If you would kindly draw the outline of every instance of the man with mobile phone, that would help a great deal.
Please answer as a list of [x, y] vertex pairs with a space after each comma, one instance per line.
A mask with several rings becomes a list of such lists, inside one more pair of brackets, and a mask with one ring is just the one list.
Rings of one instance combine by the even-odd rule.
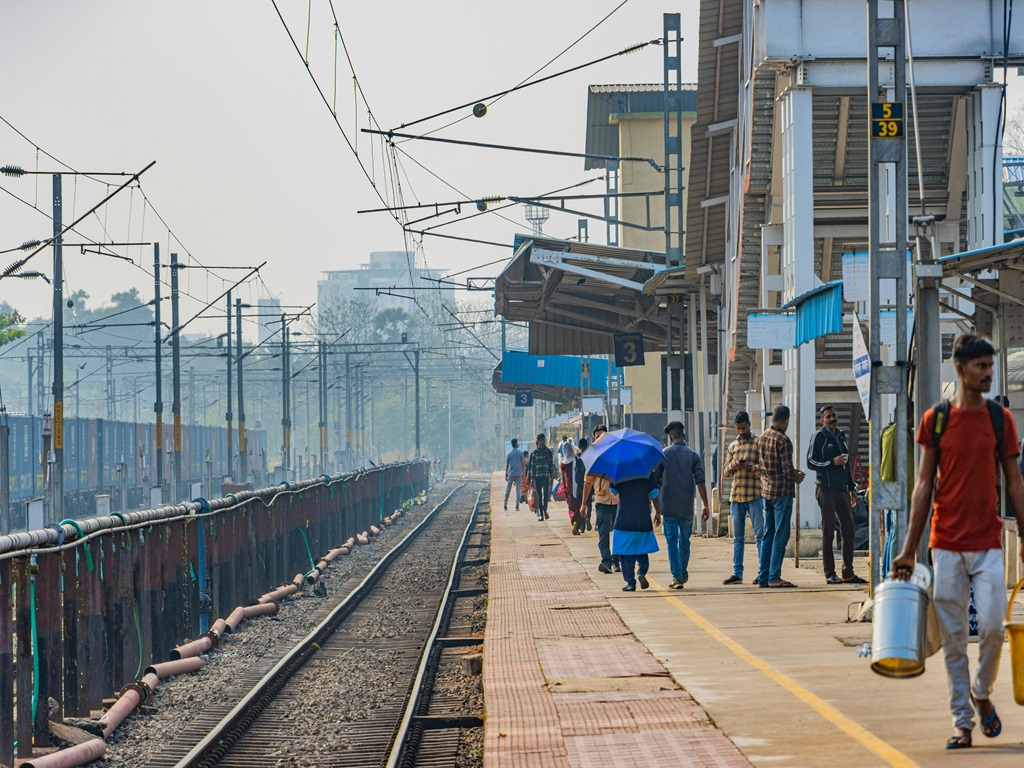
[[[836, 410], [830, 405], [824, 405], [819, 411], [822, 427], [812, 438], [807, 455], [807, 464], [817, 475], [815, 494], [822, 516], [822, 556], [826, 584], [867, 583], [853, 572], [854, 533], [853, 510], [857, 503], [856, 490], [849, 464], [849, 450], [845, 433], [837, 427], [838, 421]], [[843, 562], [841, 577], [836, 574], [833, 546], [837, 518], [840, 526]]]
[[731, 531], [733, 539], [733, 573], [722, 582], [727, 585], [741, 584], [743, 580], [746, 518], [750, 518], [755, 540], [755, 547], [759, 550], [764, 531], [764, 523], [761, 490], [760, 470], [756, 461], [757, 435], [752, 433], [749, 414], [741, 410], [734, 418], [737, 436], [727, 449], [724, 475], [731, 479], [730, 494]]

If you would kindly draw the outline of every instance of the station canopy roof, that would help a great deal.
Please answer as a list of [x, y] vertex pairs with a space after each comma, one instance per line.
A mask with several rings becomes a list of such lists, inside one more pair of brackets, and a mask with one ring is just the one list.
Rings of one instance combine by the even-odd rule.
[[529, 353], [535, 355], [605, 355], [614, 353], [613, 333], [642, 332], [647, 350], [665, 349], [665, 327], [658, 317], [659, 298], [644, 291], [645, 283], [666, 269], [665, 256], [661, 253], [517, 234], [514, 241], [514, 256], [496, 280], [495, 312], [509, 321], [529, 323]]

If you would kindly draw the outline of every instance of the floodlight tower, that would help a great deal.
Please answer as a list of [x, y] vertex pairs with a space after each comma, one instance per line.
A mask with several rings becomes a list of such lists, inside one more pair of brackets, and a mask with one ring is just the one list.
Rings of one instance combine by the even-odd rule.
[[550, 216], [550, 211], [546, 208], [536, 205], [529, 204], [525, 206], [525, 219], [532, 224], [532, 232], [534, 236], [541, 236], [543, 224], [547, 221]]

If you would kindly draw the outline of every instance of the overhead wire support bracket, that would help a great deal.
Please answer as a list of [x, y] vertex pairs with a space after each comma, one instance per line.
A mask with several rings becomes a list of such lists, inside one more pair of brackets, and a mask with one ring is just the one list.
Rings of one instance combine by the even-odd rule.
[[650, 164], [659, 174], [663, 169], [654, 159], [642, 157], [622, 157], [536, 148], [452, 139], [432, 136], [400, 133], [392, 131], [384, 131], [365, 128], [360, 131], [368, 134], [384, 136], [393, 143], [393, 138], [400, 138], [483, 148], [555, 156], [625, 162], [638, 162]]

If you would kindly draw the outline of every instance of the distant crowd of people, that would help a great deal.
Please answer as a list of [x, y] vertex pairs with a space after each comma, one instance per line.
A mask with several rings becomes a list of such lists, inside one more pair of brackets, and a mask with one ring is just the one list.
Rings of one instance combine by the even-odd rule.
[[[891, 531], [891, 577], [903, 580], [911, 578], [921, 537], [931, 514], [930, 557], [934, 571], [933, 596], [945, 657], [954, 734], [945, 745], [948, 750], [970, 747], [976, 711], [985, 737], [997, 737], [1003, 726], [990, 699], [1004, 637], [1002, 622], [1007, 610], [999, 500], [1002, 494], [1024, 532], [1024, 471], [1015, 423], [1005, 404], [986, 399], [992, 382], [994, 348], [984, 336], [964, 335], [954, 340], [953, 355], [959, 385], [955, 396], [926, 410], [915, 436], [922, 451], [910, 506], [910, 520], [900, 553], [895, 554], [895, 531]], [[710, 513], [703, 460], [686, 444], [684, 424], [674, 420], [665, 427], [668, 442], [656, 467], [647, 474], [618, 481], [587, 469], [609, 431], [603, 424], [593, 428], [593, 442], [563, 439], [556, 453], [539, 433], [532, 454], [520, 450], [515, 439], [506, 458], [505, 509], [514, 487], [516, 510], [525, 499], [540, 521], [549, 519], [548, 508], [555, 478], [566, 501], [574, 536], [596, 528], [600, 573], [621, 572], [626, 592], [649, 588], [650, 554], [659, 550], [654, 530], [663, 525], [673, 590], [683, 589], [689, 578], [690, 540], [694, 528], [696, 496], [701, 498], [703, 521]], [[723, 474], [730, 480], [729, 505], [732, 539], [732, 571], [723, 584], [743, 585], [746, 521], [751, 520], [759, 568], [751, 583], [763, 588], [792, 588], [797, 585], [782, 578], [783, 560], [790, 537], [796, 487], [804, 481], [806, 473], [795, 465], [793, 443], [787, 434], [791, 410], [780, 404], [771, 414], [769, 427], [760, 435], [753, 434], [749, 415], [742, 411], [734, 416], [735, 436], [725, 452]], [[818, 410], [821, 426], [808, 443], [805, 466], [816, 475], [815, 496], [822, 516], [822, 562], [826, 584], [862, 584], [867, 582], [854, 572], [854, 514], [858, 501], [847, 436], [839, 427], [837, 409], [827, 404]], [[882, 433], [882, 482], [896, 481], [895, 446], [904, 428], [895, 423]], [[972, 682], [967, 659], [968, 607], [972, 591], [979, 633], [979, 659]], [[837, 572], [834, 545], [837, 525], [841, 543], [841, 565]], [[908, 423], [905, 440], [916, 440]], [[1024, 540], [1017, 543], [1024, 561]]]

